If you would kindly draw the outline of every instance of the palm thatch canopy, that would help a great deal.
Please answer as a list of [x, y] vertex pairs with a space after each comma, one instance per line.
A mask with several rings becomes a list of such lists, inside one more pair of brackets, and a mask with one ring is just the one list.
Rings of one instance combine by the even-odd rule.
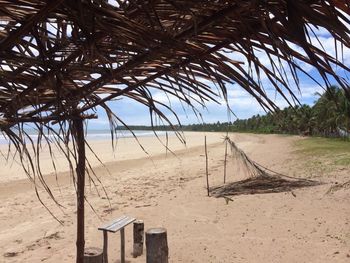
[[[42, 122], [66, 119], [77, 111], [82, 112], [93, 110], [98, 106], [106, 107], [105, 102], [123, 96], [131, 98], [147, 106], [156, 113], [161, 114], [150, 90], [157, 89], [176, 96], [187, 104], [200, 103], [217, 99], [217, 95], [226, 96], [226, 83], [237, 83], [258, 100], [263, 107], [272, 110], [277, 107], [268, 96], [260, 82], [261, 77], [267, 78], [278, 93], [287, 99], [294, 97], [289, 80], [294, 80], [297, 87], [300, 73], [308, 74], [303, 67], [304, 63], [316, 67], [327, 85], [331, 76], [348, 92], [348, 82], [335, 73], [335, 65], [348, 72], [349, 68], [341, 60], [341, 48], [336, 56], [331, 55], [312, 39], [313, 29], [318, 28], [326, 29], [342, 47], [350, 48], [350, 5], [348, 0], [330, 0], [228, 1], [224, 0], [208, 1], [153, 0], [149, 1], [130, 0], [126, 1], [83, 0], [77, 1], [54, 0], [50, 1], [38, 0], [29, 1], [13, 0], [0, 0], [0, 114], [2, 131], [16, 123], [37, 121]], [[268, 65], [262, 61], [260, 54], [266, 55]], [[213, 89], [208, 80], [216, 84], [217, 89]]]
[[[52, 0], [0, 0], [0, 129], [13, 143], [18, 151], [22, 161], [27, 157], [29, 164], [27, 172], [40, 173], [37, 147], [33, 147], [37, 160], [33, 161], [26, 146], [27, 141], [35, 144], [26, 133], [23, 123], [34, 123], [39, 133], [38, 146], [41, 139], [51, 140], [42, 130], [47, 129], [58, 135], [57, 144], [70, 160], [71, 155], [77, 163], [77, 173], [84, 174], [84, 149], [80, 143], [83, 139], [82, 124], [78, 119], [90, 117], [101, 106], [107, 113], [113, 129], [117, 121], [122, 121], [105, 103], [118, 98], [127, 97], [150, 108], [151, 118], [158, 115], [164, 122], [171, 122], [163, 110], [172, 112], [171, 106], [155, 99], [153, 95], [155, 90], [175, 97], [195, 110], [209, 101], [217, 101], [221, 98], [227, 99], [227, 83], [236, 83], [247, 91], [267, 110], [276, 110], [277, 106], [264, 89], [264, 85], [271, 87], [287, 101], [298, 102], [295, 92], [299, 86], [299, 76], [307, 76], [326, 87], [335, 82], [343, 88], [350, 100], [349, 82], [344, 77], [350, 70], [344, 63], [341, 55], [344, 49], [350, 49], [350, 4], [348, 0], [230, 0]], [[316, 34], [317, 30], [324, 30], [335, 39], [335, 55], [324, 49]], [[62, 146], [60, 142], [67, 146], [69, 135], [77, 142], [77, 148], [71, 151]], [[82, 188], [78, 189], [78, 209], [83, 209], [84, 192], [82, 175]], [[306, 64], [316, 68], [320, 76], [314, 79], [305, 68]], [[82, 262], [83, 233], [78, 234], [80, 247], [78, 262]], [[53, 129], [51, 124], [59, 124], [59, 129]], [[39, 177], [46, 189], [50, 193], [42, 177]], [[338, 75], [340, 69], [344, 74]]]

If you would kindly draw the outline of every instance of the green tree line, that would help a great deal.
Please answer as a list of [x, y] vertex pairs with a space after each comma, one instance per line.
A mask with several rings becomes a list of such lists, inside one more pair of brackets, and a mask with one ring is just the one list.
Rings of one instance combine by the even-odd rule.
[[[273, 113], [268, 113], [264, 115], [255, 115], [247, 119], [238, 119], [233, 122], [223, 122], [195, 124], [185, 125], [181, 127], [174, 127], [186, 131], [215, 131], [244, 132], [267, 133], [276, 133], [295, 134], [312, 135], [332, 137], [343, 136], [347, 136], [350, 130], [350, 103], [347, 99], [343, 90], [333, 86], [322, 94], [316, 94], [318, 98], [313, 106], [303, 105], [292, 107], [288, 107]], [[145, 126], [129, 126], [134, 130], [151, 130], [152, 127]], [[152, 128], [157, 130], [172, 130], [167, 126], [157, 126]]]
[[322, 94], [317, 94], [318, 98], [313, 106], [304, 105], [293, 107], [287, 107], [275, 113], [270, 113], [261, 116], [257, 115], [245, 120], [236, 120], [232, 125], [232, 129], [235, 131], [246, 131], [264, 133], [276, 133], [299, 134], [309, 135], [328, 136], [336, 137], [337, 136], [346, 136], [350, 130], [350, 103], [345, 96], [344, 91], [335, 86], [332, 86]]

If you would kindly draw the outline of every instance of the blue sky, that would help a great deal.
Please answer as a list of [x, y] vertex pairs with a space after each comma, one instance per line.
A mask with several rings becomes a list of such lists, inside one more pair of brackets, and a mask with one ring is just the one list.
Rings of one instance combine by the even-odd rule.
[[[255, 114], [264, 114], [264, 110], [260, 106], [251, 96], [236, 84], [227, 84], [228, 94], [228, 101], [231, 108], [237, 117], [241, 119], [248, 118]], [[150, 121], [149, 112], [147, 108], [127, 98], [122, 98], [119, 100], [108, 103], [110, 107], [127, 125], [150, 125]], [[206, 109], [199, 108], [205, 123], [233, 121], [237, 118], [232, 115], [229, 116], [224, 100], [220, 105], [212, 102], [208, 103]], [[300, 86], [301, 94], [292, 84], [292, 89], [298, 94], [298, 98], [302, 104], [307, 104], [312, 105], [317, 98], [315, 95], [316, 91], [322, 93], [323, 89], [306, 76], [300, 75]], [[182, 124], [199, 123], [203, 121], [197, 118], [190, 108], [184, 108], [178, 100], [174, 98], [170, 98], [171, 105], [172, 109], [176, 112]], [[314, 44], [319, 46], [334, 56], [336, 53], [334, 40], [326, 30], [320, 29], [318, 30], [314, 29], [317, 33], [320, 43], [315, 38], [311, 39]], [[89, 121], [89, 129], [101, 129], [108, 128], [108, 122], [105, 114], [102, 109], [97, 109], [98, 119]], [[262, 77], [263, 84], [266, 91], [277, 105], [281, 108], [288, 106], [287, 102], [284, 99], [277, 95], [267, 80]], [[165, 94], [155, 91], [152, 95], [159, 101], [169, 104], [169, 100]], [[350, 65], [350, 49], [343, 47], [343, 61], [345, 65]], [[304, 69], [319, 81], [319, 77], [316, 70], [309, 66], [301, 63]], [[268, 65], [268, 58], [262, 53], [259, 57], [263, 64]], [[344, 77], [349, 81], [349, 76], [343, 71], [336, 69], [338, 74]], [[236, 60], [244, 61], [240, 55], [232, 54], [229, 56]], [[176, 122], [175, 118], [170, 113], [166, 115], [174, 122]], [[338, 44], [338, 52], [341, 50]], [[297, 46], [294, 48], [300, 50]]]

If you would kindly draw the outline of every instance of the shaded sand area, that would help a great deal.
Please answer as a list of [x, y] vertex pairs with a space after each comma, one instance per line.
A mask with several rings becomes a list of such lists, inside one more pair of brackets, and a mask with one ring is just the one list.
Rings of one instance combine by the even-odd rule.
[[[295, 189], [291, 192], [233, 196], [228, 203], [222, 198], [206, 197], [205, 184], [204, 133], [186, 133], [187, 149], [174, 138], [170, 137], [170, 147], [177, 155], [166, 154], [164, 148], [153, 138], [140, 138], [151, 157], [145, 155], [132, 139], [119, 139], [116, 157], [111, 154], [109, 142], [100, 141], [91, 143], [97, 153], [106, 163], [105, 167], [97, 166], [95, 170], [109, 195], [110, 205], [101, 187], [97, 187], [100, 195], [93, 186], [87, 188], [87, 197], [97, 214], [86, 205], [86, 246], [102, 246], [102, 234], [97, 229], [102, 223], [125, 214], [145, 220], [145, 228], [162, 226], [168, 229], [170, 262], [350, 262], [350, 189], [343, 189], [326, 195], [331, 186], [350, 180], [349, 166], [333, 166], [326, 164], [309, 169], [314, 158], [299, 151], [296, 144], [304, 138], [270, 135], [232, 134], [230, 138], [254, 160], [267, 167], [290, 176], [316, 179], [324, 184], [312, 187]], [[1, 163], [0, 194], [0, 262], [74, 262], [75, 250], [75, 195], [71, 180], [66, 172], [59, 173], [58, 188], [54, 176], [46, 177], [62, 207], [61, 211], [40, 189], [44, 202], [64, 224], [58, 224], [39, 202], [32, 187], [16, 164], [10, 168]], [[224, 155], [223, 133], [207, 133], [209, 154], [210, 182], [212, 186], [222, 184]], [[119, 233], [109, 237], [109, 256], [112, 263], [119, 262]], [[136, 259], [132, 258], [132, 227], [126, 227], [126, 243], [127, 262], [145, 262], [145, 255]], [[246, 178], [229, 160], [227, 172], [227, 182]], [[42, 160], [45, 172], [50, 171], [49, 156], [44, 153]], [[64, 170], [65, 162], [58, 157], [59, 169]], [[98, 165], [97, 161], [92, 161], [93, 165]]]

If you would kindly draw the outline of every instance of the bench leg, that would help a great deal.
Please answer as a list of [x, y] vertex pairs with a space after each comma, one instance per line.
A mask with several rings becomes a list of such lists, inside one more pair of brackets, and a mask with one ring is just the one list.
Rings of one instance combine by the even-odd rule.
[[108, 233], [107, 231], [103, 231], [103, 263], [108, 263], [108, 256], [107, 252], [108, 248]]
[[125, 263], [125, 235], [124, 228], [122, 228], [120, 229], [121, 245], [121, 263]]

